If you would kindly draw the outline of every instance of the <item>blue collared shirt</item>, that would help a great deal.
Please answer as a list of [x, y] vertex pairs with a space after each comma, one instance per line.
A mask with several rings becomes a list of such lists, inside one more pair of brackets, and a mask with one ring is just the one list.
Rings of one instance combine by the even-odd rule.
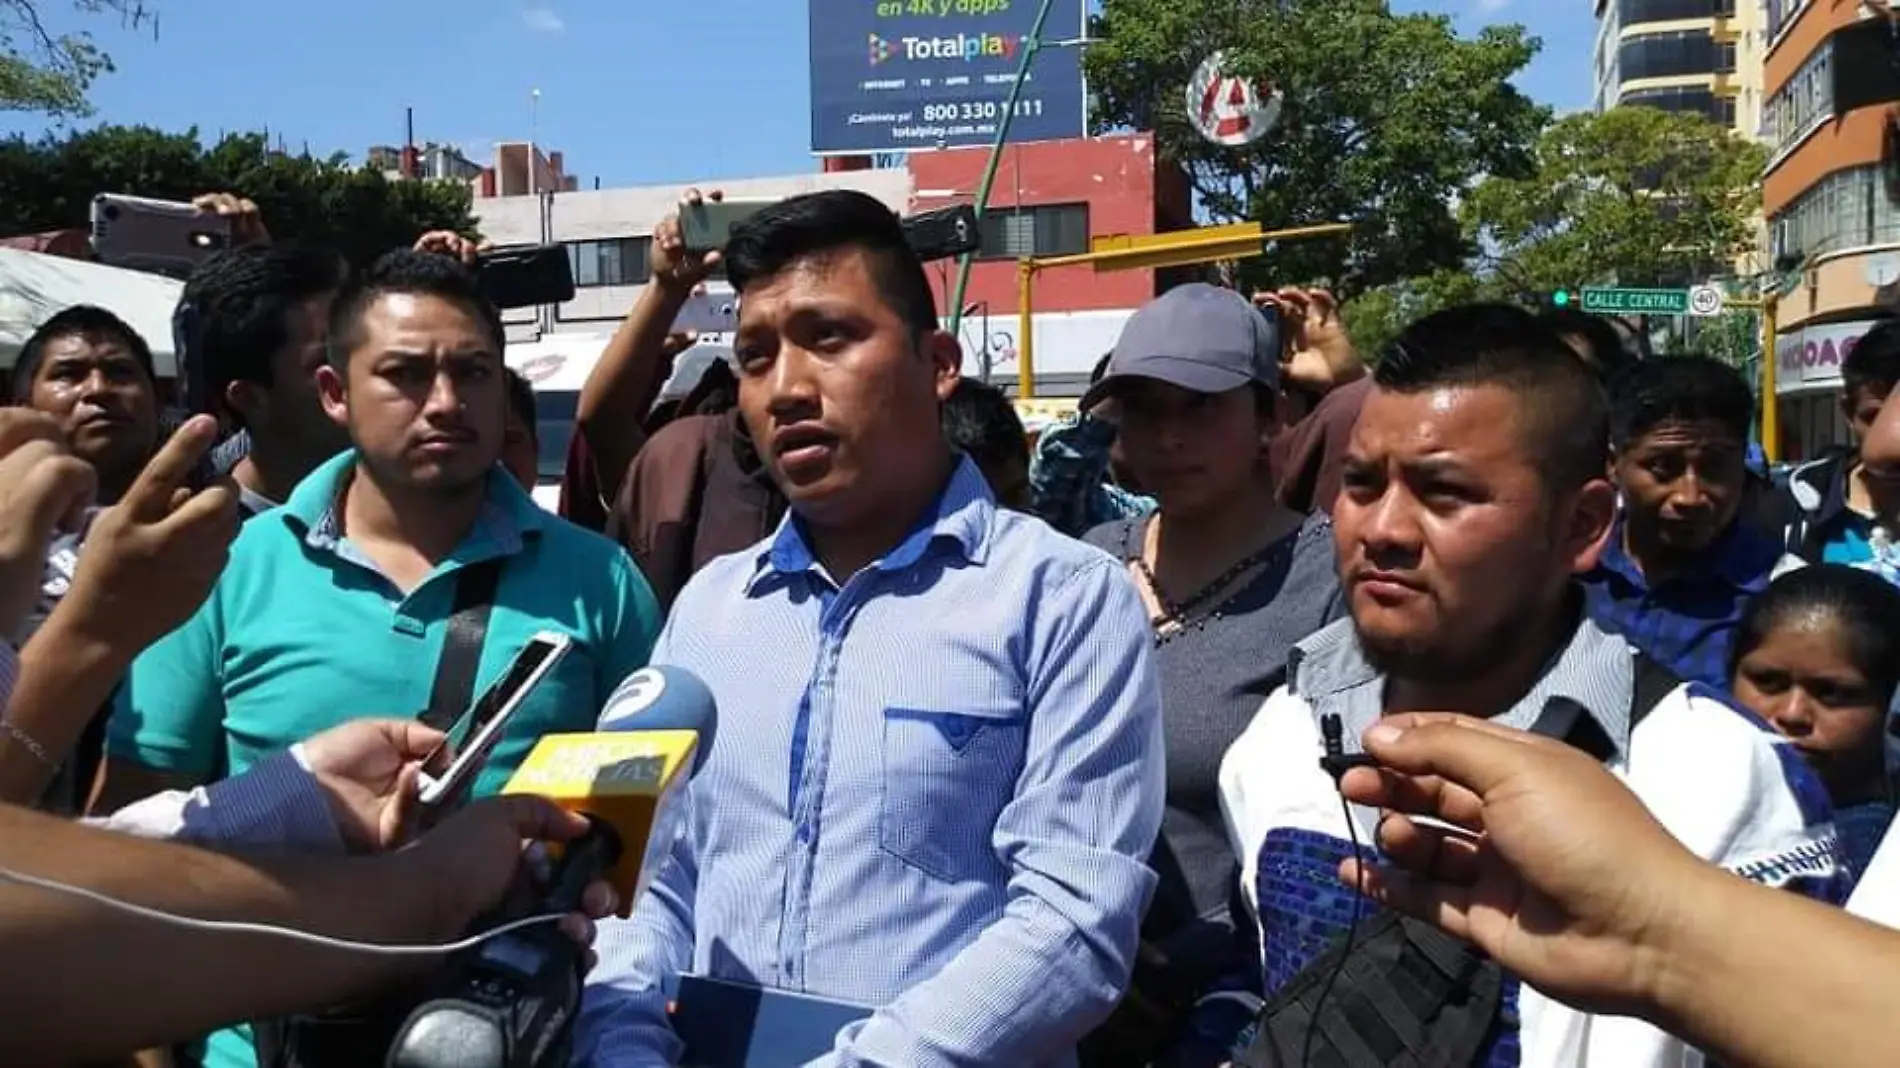
[[1748, 602], [1768, 587], [1780, 547], [1740, 519], [1699, 557], [1692, 569], [1674, 574], [1653, 588], [1624, 547], [1624, 523], [1619, 517], [1596, 567], [1583, 578], [1589, 616], [1605, 629], [1623, 636], [1633, 645], [1688, 680], [1703, 682], [1726, 694], [1731, 688], [1727, 664], [1736, 630]]
[[1126, 985], [1154, 878], [1145, 863], [1160, 827], [1165, 779], [1159, 695], [1148, 622], [1132, 583], [1109, 555], [1060, 535], [1039, 520], [997, 508], [976, 465], [964, 459], [926, 521], [886, 557], [838, 585], [814, 558], [793, 515], [762, 546], [713, 561], [681, 592], [654, 659], [689, 669], [708, 682], [722, 712], [716, 743], [688, 795], [686, 830], [630, 921], [603, 924], [597, 946], [601, 957], [581, 1013], [575, 1062], [597, 1068], [678, 1064], [681, 1050], [664, 1017], [664, 988], [688, 971], [872, 1007], [871, 1018], [845, 1029], [826, 1065], [1071, 1064], [1076, 1043], [1113, 1008]]

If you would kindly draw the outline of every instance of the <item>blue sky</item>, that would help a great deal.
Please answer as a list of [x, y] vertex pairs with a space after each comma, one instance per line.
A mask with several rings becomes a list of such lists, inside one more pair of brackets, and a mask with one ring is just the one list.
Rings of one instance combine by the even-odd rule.
[[[368, 145], [401, 143], [405, 106], [415, 107], [418, 139], [459, 142], [472, 157], [485, 160], [495, 140], [526, 140], [535, 124], [542, 145], [566, 151], [569, 172], [611, 186], [797, 172], [812, 168], [807, 150], [806, 2], [781, 0], [333, 0], [317, 5], [268, 0], [155, 0], [159, 34], [71, 14], [61, 2], [44, 4], [54, 28], [90, 27], [118, 65], [95, 86], [96, 121], [147, 124], [178, 131], [196, 124], [210, 139], [220, 131], [268, 128], [294, 149], [359, 154]], [[1532, 96], [1563, 109], [1588, 104], [1591, 16], [1583, 0], [1395, 0], [1397, 9], [1453, 12], [1468, 31], [1489, 21], [1524, 21], [1545, 40], [1546, 50], [1521, 83]], [[47, 126], [31, 118], [0, 115], [0, 131], [37, 133]], [[536, 123], [530, 94], [542, 90]]]

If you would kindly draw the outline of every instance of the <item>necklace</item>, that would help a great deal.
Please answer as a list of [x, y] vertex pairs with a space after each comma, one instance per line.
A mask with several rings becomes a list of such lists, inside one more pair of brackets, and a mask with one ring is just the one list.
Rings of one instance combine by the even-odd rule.
[[1133, 540], [1137, 531], [1146, 532], [1145, 526], [1137, 524], [1124, 533], [1123, 554], [1161, 609], [1161, 614], [1150, 619], [1158, 645], [1163, 645], [1191, 629], [1204, 630], [1207, 625], [1220, 619], [1225, 600], [1198, 619], [1189, 619], [1190, 615], [1224, 593], [1231, 593], [1236, 582], [1252, 570], [1291, 550], [1298, 539], [1299, 527], [1275, 539], [1238, 561], [1213, 581], [1179, 603], [1168, 594], [1145, 559], [1145, 552], [1133, 552]]
[[1163, 588], [1154, 572], [1145, 560], [1138, 556], [1133, 561], [1143, 580], [1148, 586], [1163, 610], [1162, 622], [1181, 620], [1210, 601], [1243, 575], [1268, 559], [1279, 548], [1278, 540], [1241, 559], [1221, 575], [1189, 597], [1179, 602], [1174, 601]]

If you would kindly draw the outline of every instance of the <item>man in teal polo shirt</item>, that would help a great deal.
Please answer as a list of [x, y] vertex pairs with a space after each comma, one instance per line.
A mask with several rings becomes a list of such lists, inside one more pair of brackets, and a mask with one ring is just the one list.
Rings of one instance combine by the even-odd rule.
[[[503, 559], [477, 672], [477, 691], [491, 684], [534, 633], [550, 629], [572, 636], [575, 646], [511, 721], [474, 792], [493, 794], [543, 733], [591, 729], [601, 706], [623, 677], [645, 664], [661, 623], [656, 601], [623, 549], [546, 513], [499, 467], [507, 405], [500, 318], [463, 267], [444, 257], [399, 251], [342, 292], [331, 315], [331, 364], [317, 372], [326, 412], [349, 430], [354, 448], [320, 467], [298, 486], [284, 505], [247, 524], [212, 595], [197, 615], [138, 658], [121, 691], [111, 723], [101, 808], [240, 771], [263, 757], [353, 717], [418, 714], [428, 706], [460, 571], [483, 560]], [[240, 1028], [214, 1036], [203, 1063], [221, 1068], [254, 1063], [248, 1040]]]

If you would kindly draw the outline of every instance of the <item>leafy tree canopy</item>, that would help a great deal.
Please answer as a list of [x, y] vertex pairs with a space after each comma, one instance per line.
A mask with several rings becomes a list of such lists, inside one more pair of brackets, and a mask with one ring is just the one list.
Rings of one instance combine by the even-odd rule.
[[1534, 171], [1522, 177], [1490, 176], [1474, 188], [1459, 208], [1466, 236], [1476, 242], [1489, 260], [1508, 265], [1518, 283], [1539, 291], [1607, 283], [1634, 286], [1677, 286], [1732, 272], [1736, 260], [1756, 248], [1756, 218], [1761, 206], [1760, 175], [1767, 161], [1767, 149], [1697, 114], [1665, 112], [1641, 107], [1619, 107], [1606, 112], [1572, 114], [1552, 124], [1538, 141]]
[[425, 231], [443, 229], [474, 235], [470, 188], [460, 182], [390, 181], [378, 170], [353, 166], [341, 155], [325, 159], [272, 151], [263, 134], [229, 134], [207, 150], [195, 129], [176, 135], [143, 127], [105, 126], [64, 137], [30, 141], [21, 137], [0, 141], [0, 236], [88, 226], [91, 200], [100, 193], [120, 193], [181, 201], [206, 192], [229, 191], [256, 201], [275, 239], [332, 247], [360, 265], [392, 248], [409, 245]]
[[[1267, 230], [1339, 220], [1356, 224], [1352, 237], [1287, 243], [1241, 265], [1241, 283], [1253, 285], [1329, 280], [1343, 296], [1461, 266], [1471, 250], [1452, 207], [1476, 175], [1528, 176], [1534, 143], [1549, 114], [1509, 84], [1541, 46], [1520, 27], [1493, 27], [1461, 39], [1447, 16], [1392, 13], [1383, 0], [1104, 0], [1086, 59], [1098, 127], [1154, 129], [1162, 154], [1186, 167], [1203, 211], [1215, 221], [1258, 220]], [[1222, 51], [1236, 74], [1272, 84], [1286, 95], [1281, 125], [1254, 144], [1236, 150], [1212, 145], [1193, 130], [1185, 89], [1199, 63], [1215, 51]]]
[[[1515, 300], [1535, 304], [1562, 290], [1605, 284], [1674, 288], [1732, 275], [1755, 246], [1764, 148], [1698, 115], [1622, 106], [1607, 112], [1571, 115], [1552, 124], [1538, 140], [1533, 172], [1521, 178], [1491, 175], [1475, 185], [1458, 207], [1463, 234], [1475, 252], [1466, 266], [1379, 287], [1361, 294], [1343, 312], [1365, 351], [1375, 352], [1411, 320], [1451, 304], [1477, 299]], [[1675, 325], [1694, 330], [1693, 346], [1738, 364], [1759, 348], [1749, 316]]]
[[[97, 46], [87, 32], [61, 33], [48, 28], [42, 14], [46, 5], [29, 0], [0, 0], [0, 110], [42, 113], [62, 117], [82, 117], [92, 113], [86, 94], [96, 77], [113, 69], [110, 57]], [[127, 26], [156, 28], [156, 15], [140, 0], [71, 0], [71, 5], [85, 16], [114, 17]]]

